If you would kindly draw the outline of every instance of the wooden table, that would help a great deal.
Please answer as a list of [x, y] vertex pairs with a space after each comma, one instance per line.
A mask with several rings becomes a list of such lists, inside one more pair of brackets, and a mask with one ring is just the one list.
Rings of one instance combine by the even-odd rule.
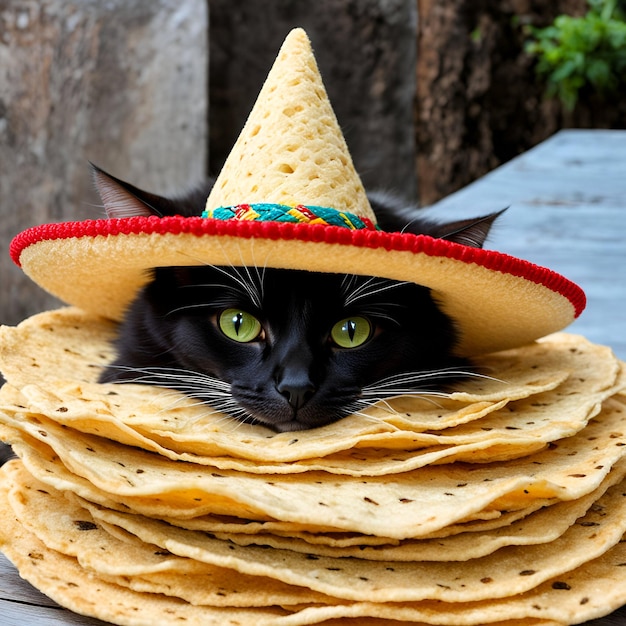
[[[569, 330], [583, 334], [594, 342], [611, 345], [621, 359], [626, 360], [626, 131], [576, 131], [562, 132], [464, 189], [439, 202], [431, 209], [445, 215], [473, 216], [510, 206], [492, 235], [488, 246], [551, 268], [581, 285], [588, 294], [588, 308]], [[59, 608], [22, 580], [4, 557], [0, 557], [0, 625], [47, 626], [78, 624], [95, 625], [103, 622], [78, 616]], [[608, 617], [589, 622], [587, 626], [626, 626], [626, 607]]]
[[499, 218], [491, 233], [486, 247], [499, 250], [547, 267], [566, 276], [584, 288], [588, 298], [587, 308], [568, 330], [585, 336], [596, 343], [610, 345], [622, 360], [626, 360], [626, 131], [607, 131], [570, 130], [563, 131], [461, 190], [447, 197], [432, 207], [433, 214], [473, 217], [509, 207], [506, 213]]

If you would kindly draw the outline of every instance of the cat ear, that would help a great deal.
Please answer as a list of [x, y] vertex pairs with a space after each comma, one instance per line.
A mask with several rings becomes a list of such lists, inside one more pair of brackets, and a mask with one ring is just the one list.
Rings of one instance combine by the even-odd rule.
[[439, 222], [423, 215], [420, 209], [385, 191], [370, 191], [367, 195], [378, 221], [378, 225], [384, 232], [398, 232], [427, 235], [435, 238], [444, 239], [471, 247], [482, 248], [493, 223], [506, 209], [479, 218], [448, 222]]
[[170, 214], [167, 207], [170, 203], [167, 199], [144, 191], [126, 182], [114, 177], [92, 163], [90, 163], [96, 188], [103, 203], [108, 218], [124, 218], [140, 216], [151, 216], [155, 215], [159, 217]]
[[411, 220], [399, 230], [415, 234], [422, 234], [476, 248], [482, 248], [494, 222], [506, 209], [478, 218], [468, 219], [449, 222], [437, 222], [421, 218]]
[[482, 248], [492, 226], [495, 221], [506, 209], [485, 216], [480, 218], [463, 220], [453, 222], [438, 224], [433, 229], [436, 233], [431, 232], [427, 233], [432, 236], [450, 241], [471, 247]]

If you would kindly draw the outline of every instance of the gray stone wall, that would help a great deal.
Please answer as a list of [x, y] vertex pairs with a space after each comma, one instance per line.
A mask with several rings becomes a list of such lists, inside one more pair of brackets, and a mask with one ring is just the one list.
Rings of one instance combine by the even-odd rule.
[[165, 192], [186, 187], [205, 176], [207, 157], [207, 40], [208, 22], [206, 0], [2, 0], [0, 7], [0, 267], [0, 323], [12, 324], [37, 311], [55, 306], [57, 302], [32, 283], [9, 259], [8, 246], [11, 238], [21, 230], [40, 223], [102, 217], [86, 161], [91, 160], [112, 173], [152, 190]]

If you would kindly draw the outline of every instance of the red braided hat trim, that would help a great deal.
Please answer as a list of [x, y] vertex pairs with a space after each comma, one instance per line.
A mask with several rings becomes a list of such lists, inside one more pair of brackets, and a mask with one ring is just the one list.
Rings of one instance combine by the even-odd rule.
[[383, 248], [387, 250], [425, 254], [429, 256], [444, 257], [522, 278], [544, 286], [569, 300], [575, 311], [575, 317], [579, 316], [586, 304], [585, 294], [580, 287], [557, 273], [527, 261], [499, 252], [470, 247], [427, 236], [371, 230], [356, 230], [321, 224], [299, 224], [279, 222], [220, 220], [207, 218], [174, 216], [161, 218], [152, 216], [120, 219], [108, 219], [46, 224], [28, 229], [17, 235], [10, 244], [10, 255], [14, 262], [20, 267], [20, 255], [24, 249], [39, 242], [75, 238], [143, 234], [192, 234], [198, 236], [230, 236], [244, 238], [261, 238], [273, 240], [292, 240], [354, 246], [365, 248]]

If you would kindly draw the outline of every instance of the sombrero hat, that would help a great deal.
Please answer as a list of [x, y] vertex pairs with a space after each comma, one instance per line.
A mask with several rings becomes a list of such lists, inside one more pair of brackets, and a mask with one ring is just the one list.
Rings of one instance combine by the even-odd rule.
[[51, 224], [31, 228], [18, 235], [11, 244], [12, 259], [41, 287], [68, 303], [119, 321], [155, 266], [244, 265], [375, 276], [416, 283], [428, 287], [443, 311], [453, 319], [460, 335], [458, 355], [468, 356], [515, 347], [564, 328], [580, 314], [586, 302], [582, 289], [553, 271], [510, 256], [426, 236], [377, 230], [376, 221], [326, 93], [306, 33], [296, 28], [286, 38], [252, 111], [209, 196], [204, 214], [197, 217], [136, 217]]

